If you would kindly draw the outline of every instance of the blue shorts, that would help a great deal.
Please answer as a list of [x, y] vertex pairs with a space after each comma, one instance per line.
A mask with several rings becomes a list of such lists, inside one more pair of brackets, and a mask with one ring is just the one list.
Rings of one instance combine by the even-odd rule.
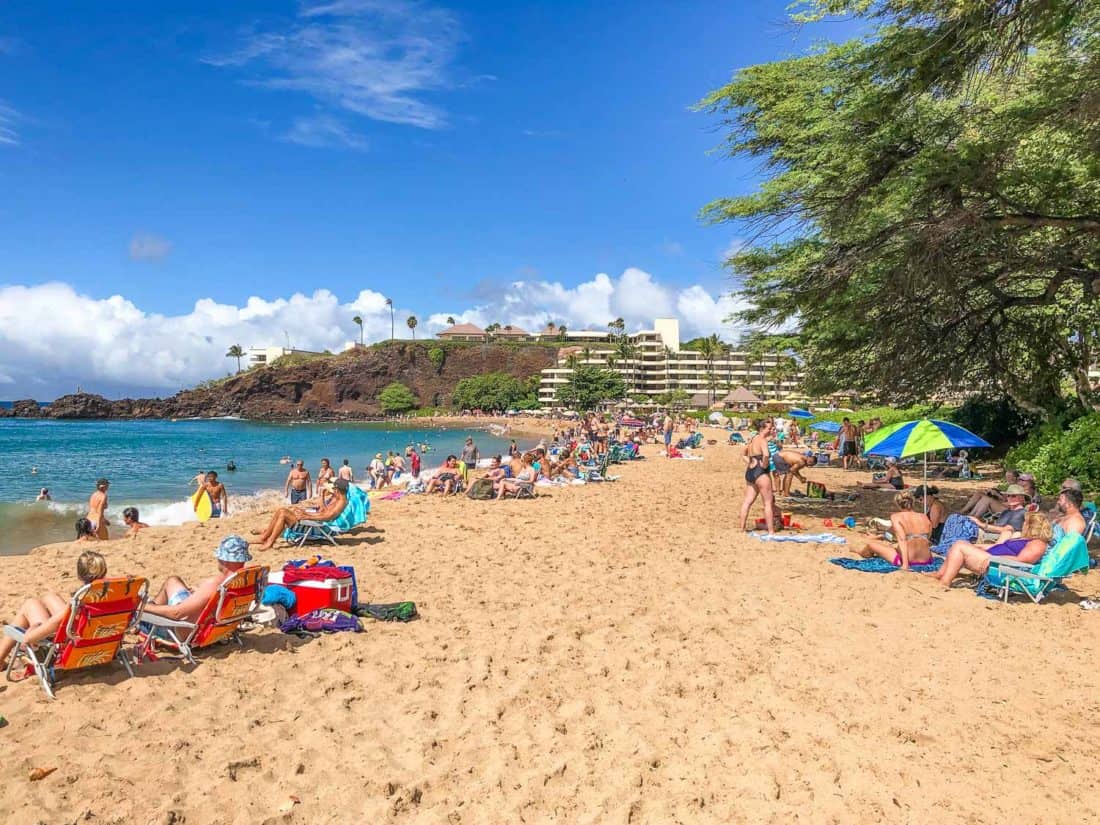
[[[150, 622], [140, 622], [140, 630], [146, 635], [165, 640], [170, 640], [171, 638], [166, 631], [166, 628], [154, 627]], [[168, 598], [167, 603], [170, 606], [178, 605], [190, 597], [191, 592], [185, 589], [182, 589]]]
[[672, 432], [667, 430], [664, 434], [664, 443], [667, 448], [670, 445], [672, 440]]
[[297, 490], [291, 489], [289, 496], [291, 505], [300, 503], [308, 498], [306, 490]]

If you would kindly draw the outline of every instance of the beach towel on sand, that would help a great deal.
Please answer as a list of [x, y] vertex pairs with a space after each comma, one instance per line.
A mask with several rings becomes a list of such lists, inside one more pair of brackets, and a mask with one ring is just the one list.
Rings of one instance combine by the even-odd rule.
[[392, 621], [407, 622], [416, 619], [419, 615], [415, 603], [410, 601], [405, 601], [388, 604], [369, 604], [360, 606], [356, 611], [356, 615], [367, 617], [380, 621]]
[[805, 543], [847, 544], [846, 539], [830, 533], [810, 534], [770, 534], [754, 531], [749, 534], [762, 541]]
[[[866, 559], [858, 558], [837, 557], [828, 559], [830, 563], [848, 569], [871, 573], [892, 573], [901, 569], [880, 557]], [[911, 569], [921, 572], [933, 572], [939, 570], [943, 563], [942, 559], [934, 558], [925, 564], [910, 564]]]

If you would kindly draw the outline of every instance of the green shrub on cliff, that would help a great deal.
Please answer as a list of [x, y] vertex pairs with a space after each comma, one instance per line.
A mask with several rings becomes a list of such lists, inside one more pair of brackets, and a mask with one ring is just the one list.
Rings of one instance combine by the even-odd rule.
[[379, 394], [378, 400], [384, 413], [398, 413], [405, 412], [416, 407], [417, 399], [409, 388], [400, 382], [393, 382], [385, 387]]
[[527, 401], [529, 393], [527, 383], [505, 372], [495, 372], [483, 375], [475, 376], [458, 381], [452, 394], [452, 406], [461, 409], [479, 409], [489, 411], [503, 411], [520, 405]]

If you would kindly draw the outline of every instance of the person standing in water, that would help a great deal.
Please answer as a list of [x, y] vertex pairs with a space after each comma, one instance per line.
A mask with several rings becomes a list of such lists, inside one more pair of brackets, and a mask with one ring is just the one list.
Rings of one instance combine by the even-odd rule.
[[319, 488], [324, 486], [329, 481], [335, 480], [337, 473], [332, 467], [328, 458], [322, 458], [316, 479], [316, 483]]
[[304, 501], [312, 496], [312, 480], [308, 471], [304, 467], [304, 461], [298, 460], [289, 474], [285, 486], [285, 492], [292, 505]]
[[211, 517], [218, 518], [224, 515], [228, 515], [228, 496], [224, 484], [218, 481], [218, 475], [216, 471], [209, 471], [205, 476], [202, 486], [209, 495], [212, 507]]
[[96, 481], [96, 490], [89, 497], [87, 518], [97, 539], [104, 540], [109, 539], [109, 523], [105, 514], [108, 504], [108, 495], [109, 481], [105, 478], [101, 478]]

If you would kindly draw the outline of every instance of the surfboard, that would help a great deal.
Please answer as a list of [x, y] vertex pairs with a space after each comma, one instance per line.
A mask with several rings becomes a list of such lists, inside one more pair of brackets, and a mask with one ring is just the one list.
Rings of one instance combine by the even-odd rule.
[[205, 488], [200, 488], [191, 498], [192, 505], [199, 521], [204, 522], [211, 518], [213, 506], [209, 495]]

